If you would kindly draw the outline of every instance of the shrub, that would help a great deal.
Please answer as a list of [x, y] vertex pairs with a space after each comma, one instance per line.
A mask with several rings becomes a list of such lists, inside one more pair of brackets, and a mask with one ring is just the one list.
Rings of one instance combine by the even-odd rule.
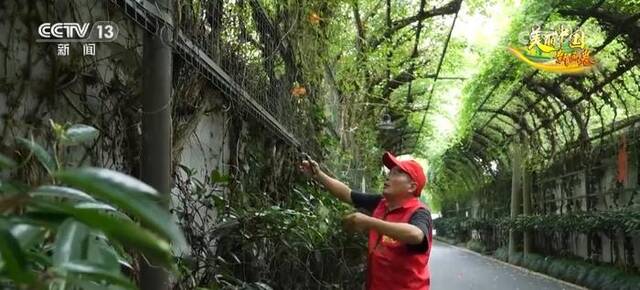
[[494, 257], [498, 259], [499, 260], [507, 262], [508, 260], [508, 252], [507, 248], [503, 247], [496, 249], [496, 251], [494, 253]]
[[618, 288], [610, 288], [612, 287], [616, 287], [617, 283], [617, 280], [624, 277], [625, 273], [617, 269], [611, 267], [605, 266], [598, 266], [588, 273], [589, 276], [586, 280], [586, 286], [590, 288], [597, 289], [620, 289]]
[[517, 253], [513, 255], [509, 261], [511, 263], [515, 265], [522, 266], [523, 264], [524, 259], [524, 255], [521, 253]]
[[473, 240], [469, 240], [466, 244], [466, 247], [471, 250], [477, 252], [481, 253], [485, 253], [487, 250], [485, 245], [484, 244], [481, 240], [471, 239]]
[[559, 259], [553, 259], [550, 263], [547, 273], [552, 276], [560, 278], [564, 275], [566, 270], [566, 266], [567, 266], [563, 260]]
[[[17, 142], [26, 151], [25, 158], [19, 162], [13, 161], [12, 157], [0, 155], [0, 198], [3, 202], [3, 215], [0, 219], [0, 251], [3, 267], [0, 282], [2, 289], [66, 289], [87, 288], [134, 289], [135, 285], [121, 271], [121, 267], [132, 269], [132, 260], [124, 249], [133, 249], [157, 265], [176, 270], [170, 243], [179, 248], [186, 248], [185, 238], [167, 210], [160, 207], [161, 196], [155, 189], [132, 177], [112, 170], [97, 168], [63, 168], [65, 164], [60, 156], [51, 153], [42, 146], [30, 139], [19, 138]], [[56, 139], [52, 147], [57, 148], [54, 152], [64, 151], [62, 147], [78, 144], [96, 137], [98, 130], [86, 125], [65, 126], [51, 122]], [[37, 177], [9, 178], [9, 176], [21, 176], [31, 173]], [[31, 166], [37, 162], [42, 166]]]
[[[617, 290], [632, 290], [640, 289], [640, 276], [628, 273], [611, 266], [599, 266], [581, 260], [565, 258], [558, 258], [546, 257], [536, 254], [530, 254], [524, 259], [519, 252], [511, 263], [520, 265], [534, 271], [544, 273], [559, 279], [584, 286], [590, 289]], [[505, 248], [499, 248], [494, 255], [501, 260], [506, 260], [508, 252]]]
[[582, 271], [582, 267], [587, 267], [581, 263], [583, 262], [579, 261], [563, 259], [561, 264], [564, 265], [565, 268], [562, 274], [558, 276], [557, 277], [561, 279], [572, 283], [576, 283]]
[[532, 270], [534, 271], [541, 272], [542, 265], [545, 261], [544, 257], [540, 255], [536, 254], [529, 254], [524, 258], [522, 266]]

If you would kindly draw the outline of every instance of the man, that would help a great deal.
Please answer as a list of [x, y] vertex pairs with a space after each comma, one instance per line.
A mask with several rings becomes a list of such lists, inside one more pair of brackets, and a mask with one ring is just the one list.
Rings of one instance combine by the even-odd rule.
[[367, 290], [428, 290], [430, 286], [430, 276], [428, 264], [432, 240], [430, 211], [418, 198], [426, 182], [426, 178], [422, 168], [415, 160], [400, 161], [388, 152], [383, 155], [383, 163], [390, 171], [385, 180], [382, 195], [366, 194], [354, 191], [340, 181], [330, 177], [321, 171], [317, 163], [312, 160], [302, 162], [300, 169], [311, 176], [320, 183], [333, 195], [345, 202], [353, 204], [357, 208], [361, 208], [371, 212], [371, 216], [360, 213], [354, 213], [345, 217], [345, 226], [360, 231], [369, 230], [368, 247]]

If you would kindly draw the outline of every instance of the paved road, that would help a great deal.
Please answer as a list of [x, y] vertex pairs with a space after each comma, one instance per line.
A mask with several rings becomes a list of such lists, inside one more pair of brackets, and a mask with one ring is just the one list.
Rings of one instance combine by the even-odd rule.
[[469, 253], [435, 240], [430, 260], [432, 290], [468, 290], [472, 289], [483, 290], [562, 290], [571, 290], [584, 289], [569, 286], [559, 282], [528, 273], [516, 268], [493, 261], [484, 257]]

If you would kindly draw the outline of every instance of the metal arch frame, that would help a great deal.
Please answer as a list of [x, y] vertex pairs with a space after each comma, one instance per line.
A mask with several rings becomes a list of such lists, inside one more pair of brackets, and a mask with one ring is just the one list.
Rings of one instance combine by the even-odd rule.
[[490, 167], [488, 166], [491, 161], [496, 161], [500, 163], [504, 162], [499, 158], [491, 158], [491, 160], [487, 160], [487, 157], [489, 157], [489, 155], [485, 155], [481, 156], [475, 151], [470, 151], [468, 152], [463, 152], [463, 156], [471, 162], [476, 160], [471, 157], [476, 157], [482, 160], [482, 162], [478, 167], [483, 170], [491, 172], [490, 171]]
[[[610, 35], [609, 35], [602, 45], [595, 49], [593, 55], [597, 54], [601, 51], [617, 37], [620, 33], [615, 33]], [[564, 108], [560, 108], [560, 111], [555, 113], [554, 114], [551, 119], [548, 123], [552, 123], [556, 121], [558, 117], [567, 112], [567, 106]], [[569, 79], [569, 75], [564, 75], [555, 79], [553, 84], [550, 86], [558, 86], [564, 82]], [[536, 99], [533, 104], [530, 105], [528, 109], [521, 114], [529, 114], [533, 107], [537, 106], [537, 104], [546, 98], [544, 95]], [[571, 107], [576, 104], [582, 101], [583, 98], [586, 98], [583, 96], [588, 96], [594, 92], [584, 91], [582, 97], [576, 100], [571, 100], [572, 104]], [[541, 126], [537, 126], [534, 130], [534, 132], [537, 132]], [[539, 93], [530, 89], [534, 94]], [[586, 18], [581, 22], [583, 23], [589, 18]], [[530, 76], [533, 77], [537, 71]], [[523, 81], [528, 83], [528, 79]], [[511, 134], [510, 138], [515, 134]], [[510, 100], [506, 101], [509, 102]]]
[[509, 132], [508, 134], [505, 130], [504, 132], [500, 127], [497, 127], [492, 125], [488, 125], [483, 128], [481, 128], [482, 130], [480, 131], [485, 131], [485, 129], [490, 129], [494, 131], [499, 133], [501, 135], [499, 136], [505, 137], [505, 138], [509, 136]]
[[464, 177], [461, 172], [466, 172], [465, 170], [457, 171], [451, 168], [450, 169], [450, 165], [446, 165], [443, 169], [444, 171], [443, 173], [458, 179], [463, 183], [466, 190], [472, 190], [473, 188], [469, 183], [469, 179]]
[[[496, 140], [489, 137], [497, 138], [491, 134], [484, 132], [488, 129], [491, 129], [499, 133], [504, 139], [507, 135], [507, 133], [496, 127], [490, 125], [481, 130], [472, 130], [472, 136], [467, 140], [469, 141], [467, 149], [460, 148], [459, 150], [464, 153], [468, 152], [484, 161], [494, 160], [500, 163], [504, 163], [507, 156], [502, 150], [491, 150], [492, 146], [496, 148], [501, 146], [504, 140]], [[479, 140], [483, 140], [485, 142], [480, 142]]]
[[483, 108], [477, 111], [480, 112], [493, 113], [492, 119], [494, 119], [499, 115], [507, 117], [513, 121], [513, 123], [517, 123], [518, 124], [517, 128], [516, 126], [513, 127], [517, 130], [521, 130], [523, 129], [527, 132], [532, 132], [532, 129], [524, 118], [520, 117], [520, 118], [514, 113], [501, 109]]
[[[538, 98], [542, 100], [536, 103], [538, 104], [542, 104], [546, 103], [541, 101], [544, 100], [553, 113], [554, 114], [567, 105], [563, 102], [556, 96], [552, 94], [548, 94], [533, 90], [532, 87], [534, 86], [526, 85], [525, 89], [537, 95], [542, 95]], [[553, 136], [555, 141], [555, 134], [557, 126], [551, 126], [552, 122], [549, 116], [545, 115], [541, 121], [539, 125], [535, 125], [535, 127], [541, 126], [548, 130], [550, 130], [554, 132]], [[566, 125], [571, 127], [573, 131], [574, 124], [566, 120], [566, 118], [563, 114], [563, 120]], [[531, 111], [527, 111], [523, 116], [531, 116], [532, 120], [536, 120], [534, 116], [531, 115]], [[566, 142], [567, 138], [564, 128], [561, 132]], [[578, 120], [574, 120], [576, 124], [580, 125], [579, 124]], [[565, 127], [560, 125], [560, 129]], [[556, 110], [556, 106], [560, 107]], [[540, 137], [537, 138], [540, 139]]]
[[[469, 187], [466, 177], [468, 177], [478, 182], [482, 181], [484, 177], [483, 174], [484, 171], [491, 171], [483, 166], [479, 165], [476, 160], [470, 156], [471, 152], [462, 151], [461, 154], [450, 154], [445, 157], [444, 160], [445, 173], [449, 173], [454, 174], [456, 178], [461, 179], [464, 183], [467, 190], [471, 190], [474, 188], [470, 186]], [[472, 155], [486, 161], [486, 158], [474, 154]], [[464, 171], [464, 174], [460, 173], [460, 171]], [[457, 168], [452, 168], [451, 166], [455, 166]]]
[[[478, 141], [481, 140], [478, 138], [487, 138], [485, 137], [479, 133], [475, 133], [471, 140], [471, 144], [476, 143], [481, 147], [479, 148], [485, 150], [481, 152], [485, 153], [483, 152], [492, 153], [488, 151], [491, 148], [498, 148], [496, 147], [500, 145], [500, 143], [492, 141], [489, 139], [485, 139], [491, 142], [486, 144], [482, 144]], [[487, 161], [487, 157], [491, 156], [487, 154], [482, 154], [483, 160]], [[503, 156], [499, 156], [496, 158], [500, 158]], [[495, 151], [500, 153], [500, 150]], [[481, 157], [477, 153], [476, 156], [477, 156]], [[491, 145], [496, 145], [492, 147]], [[495, 158], [490, 158], [493, 159], [497, 159]]]
[[[443, 51], [440, 57], [438, 65], [436, 69], [436, 72], [433, 79], [433, 84], [431, 87], [428, 98], [426, 107], [423, 114], [420, 126], [418, 130], [418, 134], [421, 134], [428, 111], [430, 108], [432, 98], [435, 86], [439, 78], [439, 75], [444, 58], [448, 49], [449, 42], [460, 10], [462, 0], [461, 0], [460, 5], [456, 11], [444, 46]], [[415, 141], [418, 142], [419, 138]]]
[[[571, 103], [564, 108], [560, 108], [560, 111], [556, 112], [548, 119], [545, 118], [545, 122], [533, 128], [533, 132], [530, 134], [537, 134], [542, 129], [555, 122], [566, 113], [594, 93], [600, 90], [609, 83], [616, 79], [627, 71], [633, 68], [632, 64], [636, 64], [640, 63], [638, 59], [625, 63], [625, 65], [630, 66], [622, 70], [617, 70], [612, 73], [601, 82], [595, 85], [592, 89], [582, 91], [582, 96], [575, 100], [571, 100]], [[608, 36], [604, 43], [596, 49], [594, 54], [598, 53], [619, 35], [614, 33]], [[522, 114], [527, 114], [531, 112], [537, 104], [547, 98], [543, 95], [536, 99], [533, 104], [530, 104], [527, 109]], [[517, 128], [515, 132], [511, 133], [505, 138], [504, 147], [513, 141], [513, 137], [518, 134], [519, 130]], [[566, 75], [555, 79], [553, 86], [559, 85], [570, 78]], [[514, 95], [513, 95], [501, 106], [504, 107], [513, 99]], [[527, 77], [518, 90], [518, 94], [521, 88], [525, 87], [525, 82], [529, 82]], [[488, 126], [492, 119], [489, 119], [481, 128], [482, 131], [487, 125]], [[537, 71], [529, 76], [529, 78], [533, 77]], [[571, 140], [565, 140], [565, 143], [569, 143]], [[535, 94], [538, 92], [530, 90]], [[587, 20], [584, 18], [583, 23]], [[575, 86], [575, 84], [569, 84], [570, 85]], [[496, 113], [491, 117], [495, 117]], [[577, 120], [575, 124], [579, 124]], [[550, 102], [549, 105], [553, 107]]]
[[[445, 154], [444, 159], [452, 158], [456, 158], [459, 153], [463, 154], [468, 160], [474, 164], [476, 168], [475, 170], [486, 170], [485, 166], [489, 160], [496, 160], [502, 162], [501, 156], [494, 156], [489, 152], [489, 147], [482, 144], [476, 139], [472, 139], [467, 148], [457, 147], [453, 149], [459, 152], [454, 152], [448, 151], [449, 154]], [[477, 160], [476, 160], [467, 154], [470, 154], [480, 159], [482, 164], [477, 166]]]
[[[571, 106], [566, 108], [555, 114], [550, 121], [551, 124], [559, 119], [559, 118], [570, 110], [570, 107], [573, 107], [579, 104], [583, 101], [588, 99], [591, 95], [603, 89], [606, 85], [619, 77], [623, 74], [632, 69], [636, 65], [640, 64], [640, 57], [632, 60], [618, 67], [618, 69], [606, 76], [604, 80], [597, 84], [592, 88], [584, 93], [579, 99], [573, 100]], [[516, 133], [515, 133], [508, 136], [505, 145], [506, 145], [513, 141], [512, 138]], [[534, 129], [534, 133], [538, 132], [538, 131], [545, 126], [538, 126]]]
[[489, 138], [480, 132], [475, 132], [475, 131], [471, 134], [473, 134], [471, 138], [474, 139], [478, 138], [483, 141], [484, 144], [486, 144], [485, 148], [491, 145], [497, 145], [499, 144], [495, 141]]
[[506, 70], [502, 78], [498, 80], [492, 88], [485, 96], [472, 115], [471, 119], [474, 119], [476, 115], [478, 110], [483, 107], [488, 100], [493, 94], [498, 87], [504, 82], [506, 78], [505, 79], [506, 72], [511, 71], [517, 62], [513, 61]]
[[442, 170], [444, 171], [443, 173], [458, 179], [463, 183], [466, 190], [471, 190], [472, 188], [466, 179], [460, 176], [457, 172], [453, 170], [448, 167], [446, 167]]
[[543, 81], [529, 81], [526, 85], [531, 89], [535, 89], [542, 94], [547, 93], [558, 100], [566, 107], [567, 107], [578, 127], [580, 131], [581, 138], [585, 140], [589, 138], [589, 134], [587, 130], [587, 124], [579, 113], [575, 110], [575, 106], [568, 97], [564, 95], [562, 91], [556, 86], [551, 86]]
[[[455, 166], [459, 166], [460, 171], [460, 175], [473, 182], [478, 182], [482, 181], [482, 171], [474, 163], [473, 161], [465, 157], [464, 159], [460, 159], [460, 155], [455, 159], [448, 159], [447, 166], [451, 165]], [[454, 168], [449, 168], [452, 169]]]
[[[493, 148], [489, 145], [499, 145], [499, 143], [491, 141], [485, 145], [480, 143], [478, 137], [483, 138], [487, 138], [475, 132], [474, 137], [471, 138], [469, 146], [470, 146], [468, 151], [472, 153], [476, 156], [483, 160], [485, 163], [491, 160], [496, 160], [500, 162], [504, 161], [505, 154], [500, 150], [496, 150], [494, 151], [490, 149]], [[477, 146], [472, 146], [477, 143]]]
[[[556, 110], [554, 104], [543, 95], [533, 99], [535, 100], [532, 102], [525, 92], [529, 91], [535, 95], [537, 94], [526, 86], [520, 90], [514, 93], [519, 99], [523, 100], [523, 104], [519, 106], [524, 107], [525, 113], [521, 114], [521, 119], [527, 124], [531, 123], [535, 128], [537, 122], [546, 123], [546, 120], [550, 117], [544, 113], [544, 110], [540, 110], [536, 104], [547, 104], [554, 113]], [[506, 112], [510, 112], [511, 111], [503, 110]], [[547, 102], [540, 102], [544, 100]], [[499, 119], [499, 116], [495, 117]]]
[[[550, 115], [543, 113], [544, 107], [542, 109], [537, 106], [539, 104], [546, 104], [547, 107], [554, 115], [560, 108], [557, 109], [555, 104], [550, 100], [544, 96], [540, 96], [535, 92], [531, 90], [526, 86], [519, 94], [527, 100], [527, 108], [531, 108], [535, 114], [542, 123], [546, 123], [550, 116]], [[535, 96], [539, 96], [532, 101], [534, 102], [529, 102], [529, 98], [526, 93], [529, 92]], [[532, 113], [530, 111], [525, 110], [524, 115]]]
[[[587, 123], [579, 116], [575, 116], [580, 114], [575, 111], [575, 107], [590, 96], [597, 92], [602, 90], [610, 83], [617, 79], [623, 74], [634, 66], [640, 63], [638, 59], [622, 64], [623, 68], [615, 71], [606, 76], [604, 80], [595, 85], [589, 90], [582, 91], [582, 96], [576, 100], [571, 100], [563, 94], [561, 90], [556, 89], [550, 95], [562, 103], [565, 108], [561, 107], [559, 112], [554, 112], [550, 120], [546, 115], [542, 118], [538, 111], [536, 104], [547, 98], [544, 95], [537, 92], [537, 88], [545, 86], [534, 83], [527, 83], [525, 87], [533, 86], [533, 89], [528, 89], [535, 93], [542, 96], [535, 101], [532, 107], [530, 104], [524, 114], [530, 113], [534, 110], [531, 118], [533, 123], [536, 119], [541, 119], [542, 124], [534, 127], [532, 134], [538, 134], [540, 129], [558, 121], [560, 117], [565, 116], [565, 113], [571, 112], [573, 120], [580, 129], [582, 138], [590, 140], [588, 133], [585, 135]], [[500, 113], [498, 109], [489, 121], [488, 121], [479, 129], [473, 130], [477, 132], [482, 132], [489, 124], [495, 116]], [[615, 36], [609, 35], [606, 42], [598, 49], [600, 50], [606, 46]], [[513, 141], [511, 138], [519, 132], [515, 132], [506, 136], [507, 144]], [[557, 78], [554, 85], [559, 85], [568, 78]], [[475, 115], [485, 103], [490, 94], [488, 94], [474, 114]], [[471, 138], [472, 143], [476, 143], [475, 133]], [[503, 107], [513, 99], [513, 94], [502, 107]], [[493, 92], [499, 85], [499, 82], [491, 91]], [[554, 109], [556, 109], [550, 101], [549, 106]], [[565, 134], [565, 143], [570, 143], [567, 139]], [[567, 85], [575, 85], [571, 83]]]
[[[526, 92], [529, 92], [536, 96], [540, 96], [532, 103], [528, 101], [527, 108], [523, 114], [524, 117], [531, 114], [531, 119], [535, 126], [535, 128], [542, 127], [544, 128], [549, 136], [553, 138], [554, 144], [555, 142], [557, 133], [556, 127], [552, 126], [547, 126], [553, 123], [550, 116], [543, 113], [537, 105], [540, 104], [545, 104], [551, 112], [552, 116], [562, 109], [562, 107], [555, 103], [560, 102], [555, 98], [548, 98], [547, 95], [533, 90], [528, 86], [526, 86], [518, 93], [526, 99], [529, 100], [529, 96], [526, 96]], [[567, 138], [564, 130], [561, 131], [566, 143]], [[538, 140], [542, 139], [539, 134], [535, 134]], [[571, 124], [570, 125], [565, 119], [565, 124], [575, 127]], [[540, 125], [535, 125], [536, 120], [540, 122]], [[532, 115], [532, 109], [534, 114], [536, 115]]]
[[[515, 95], [511, 94], [510, 98], [501, 106], [499, 110], [503, 110], [506, 106], [507, 104], [511, 102]], [[601, 0], [589, 10], [594, 10], [601, 6], [605, 1], [606, 0]], [[578, 26], [582, 26], [590, 17], [586, 17], [584, 18], [583, 18]], [[487, 125], [492, 121], [496, 114], [494, 114], [488, 121], [484, 123], [483, 127]], [[537, 70], [533, 72], [526, 78], [531, 78], [535, 76], [538, 72], [538, 70]], [[525, 84], [523, 82], [518, 89], [519, 92]], [[490, 94], [488, 94], [485, 99], [488, 99], [490, 96]], [[476, 110], [477, 111], [481, 109], [480, 105]], [[545, 20], [546, 23], [546, 21], [550, 15], [550, 13]], [[523, 113], [524, 114], [526, 114], [528, 110]], [[483, 101], [482, 104], [483, 104], [487, 101]], [[534, 107], [537, 103], [537, 102], [533, 105]], [[568, 78], [568, 76], [563, 79], [563, 80], [567, 78]], [[502, 79], [501, 82], [504, 78], [504, 75]], [[495, 88], [493, 89], [497, 88], [497, 84]]]
[[486, 147], [483, 146], [474, 139], [469, 145], [470, 146], [468, 151], [474, 155], [475, 156], [481, 159], [485, 163], [492, 160], [499, 159], [499, 156], [495, 156], [494, 152], [500, 152], [500, 150], [494, 151], [491, 150]]

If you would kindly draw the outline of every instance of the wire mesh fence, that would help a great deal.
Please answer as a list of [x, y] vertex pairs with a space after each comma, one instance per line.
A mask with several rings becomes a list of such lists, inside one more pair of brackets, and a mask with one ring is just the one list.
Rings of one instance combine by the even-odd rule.
[[[237, 10], [238, 5], [223, 5], [223, 1], [202, 1], [199, 7], [191, 5], [182, 7], [181, 11], [174, 13], [179, 19], [174, 19], [156, 6], [147, 1], [119, 0], [109, 1], [147, 32], [162, 37], [174, 48], [174, 53], [178, 55], [211, 82], [238, 110], [242, 114], [251, 118], [261, 124], [279, 139], [289, 145], [297, 148], [308, 149], [311, 145], [309, 140], [302, 141], [299, 137], [311, 129], [311, 125], [302, 114], [301, 99], [291, 92], [300, 76], [291, 60], [284, 59], [288, 56], [293, 57], [291, 51], [281, 47], [287, 45], [273, 38], [273, 28], [265, 17], [265, 13], [258, 1], [251, 1], [251, 8]], [[261, 43], [254, 39], [256, 34], [261, 34]], [[248, 17], [249, 10], [254, 17]], [[297, 89], [305, 90], [299, 84]]]

